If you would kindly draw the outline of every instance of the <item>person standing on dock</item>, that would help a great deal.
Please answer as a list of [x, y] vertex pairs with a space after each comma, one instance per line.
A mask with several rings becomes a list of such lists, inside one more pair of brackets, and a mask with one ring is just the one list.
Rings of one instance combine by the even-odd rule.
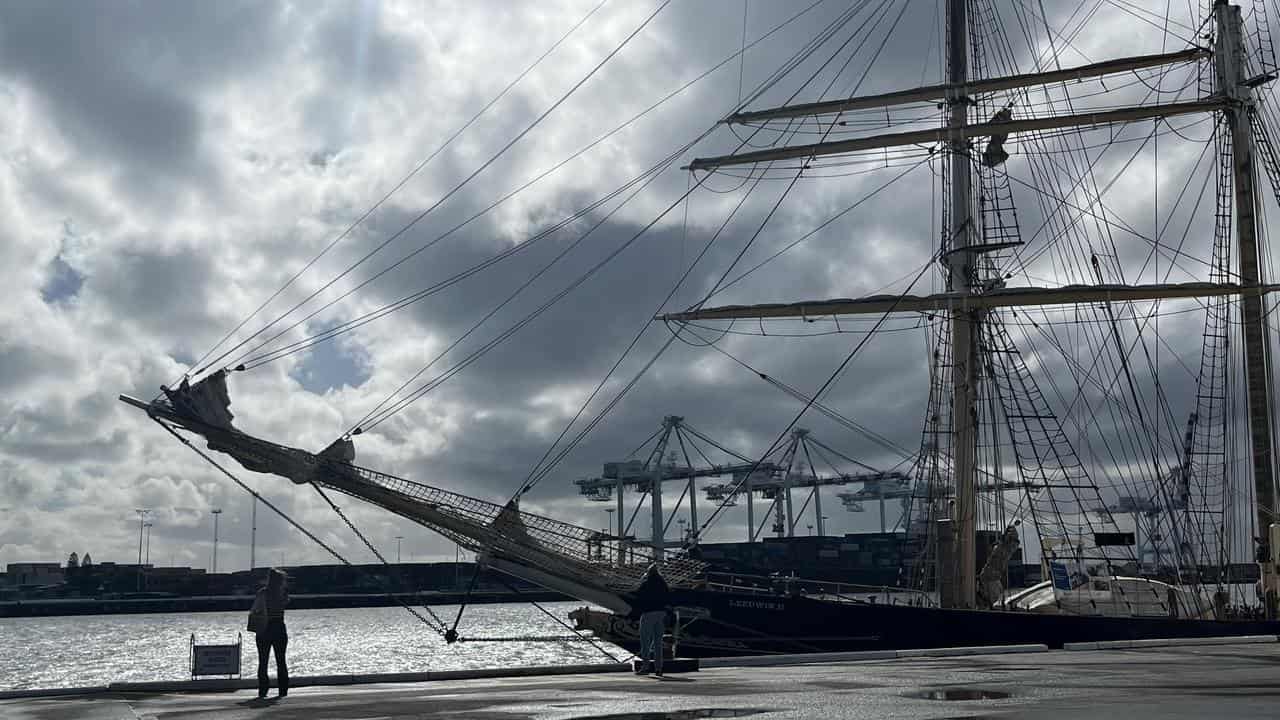
[[652, 671], [659, 677], [663, 677], [663, 638], [665, 630], [665, 622], [670, 590], [656, 563], [649, 566], [640, 584], [637, 588], [632, 606], [634, 614], [639, 614], [640, 650], [640, 663], [636, 674], [644, 674]]
[[274, 650], [276, 659], [279, 697], [285, 697], [288, 692], [288, 673], [286, 655], [288, 636], [284, 618], [284, 609], [290, 599], [285, 587], [287, 575], [279, 568], [272, 568], [269, 572], [266, 586], [258, 591], [250, 613], [248, 629], [255, 632], [258, 655], [258, 697], [265, 698], [268, 693], [269, 681], [267, 666], [270, 653]]

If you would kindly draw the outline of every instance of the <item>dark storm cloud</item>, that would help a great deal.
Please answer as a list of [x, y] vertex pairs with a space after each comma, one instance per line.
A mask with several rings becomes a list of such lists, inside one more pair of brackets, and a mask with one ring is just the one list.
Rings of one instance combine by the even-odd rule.
[[158, 250], [144, 249], [146, 244], [140, 244], [136, 250], [122, 250], [93, 268], [86, 283], [90, 291], [114, 308], [121, 323], [135, 326], [165, 336], [185, 327], [184, 335], [200, 331], [209, 320], [208, 308], [216, 306], [219, 301], [216, 266], [213, 257], [193, 247]]
[[278, 27], [282, 6], [245, 2], [210, 3], [116, 3], [111, 4], [11, 3], [0, 9], [0, 71], [23, 82], [48, 106], [48, 114], [79, 152], [88, 152], [140, 183], [158, 191], [174, 183], [189, 183], [212, 172], [201, 143], [203, 115], [196, 92], [201, 86], [252, 67], [277, 46], [272, 37]]
[[121, 428], [107, 430], [99, 426], [96, 418], [102, 414], [102, 408], [91, 406], [109, 400], [104, 395], [84, 400], [71, 408], [23, 408], [9, 415], [9, 424], [0, 429], [6, 452], [19, 456], [55, 463], [76, 463], [84, 461], [123, 461], [131, 449], [127, 432]]
[[11, 391], [29, 384], [44, 377], [51, 372], [69, 373], [75, 369], [75, 363], [66, 359], [55, 360], [49, 357], [44, 349], [25, 344], [16, 344], [0, 343], [0, 393]]

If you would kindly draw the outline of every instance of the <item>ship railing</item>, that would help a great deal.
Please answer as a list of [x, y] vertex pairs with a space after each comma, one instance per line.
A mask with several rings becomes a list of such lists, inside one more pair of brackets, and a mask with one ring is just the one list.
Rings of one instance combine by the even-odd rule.
[[929, 593], [907, 588], [847, 583], [808, 579], [791, 576], [767, 576], [730, 573], [707, 573], [707, 587], [712, 590], [767, 595], [785, 594], [828, 598], [846, 602], [933, 607], [937, 605], [936, 599]]
[[[580, 582], [617, 589], [632, 589], [638, 584], [647, 565], [652, 562], [652, 549], [642, 546], [627, 546], [622, 563], [609, 561], [622, 551], [602, 533], [522, 510], [511, 504], [505, 506], [346, 463], [326, 459], [329, 477], [346, 475], [421, 505], [416, 519], [464, 546], [477, 551], [495, 550], [508, 557], [541, 568], [575, 576]], [[664, 572], [673, 586], [692, 586], [703, 568], [702, 562], [673, 558], [664, 563]], [[453, 518], [448, 524], [432, 522], [432, 516]], [[345, 483], [337, 483], [336, 488], [346, 491], [356, 489]], [[379, 505], [378, 498], [356, 492], [366, 499]], [[316, 479], [326, 485], [324, 474]]]

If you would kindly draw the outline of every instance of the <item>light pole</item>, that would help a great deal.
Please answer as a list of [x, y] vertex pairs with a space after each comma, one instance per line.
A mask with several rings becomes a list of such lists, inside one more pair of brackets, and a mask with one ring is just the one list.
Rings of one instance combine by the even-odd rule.
[[396, 552], [397, 560], [397, 564], [401, 564], [401, 542], [404, 536], [398, 535], [395, 538], [397, 542], [397, 554]]
[[[607, 530], [606, 535], [615, 533], [614, 532], [612, 521], [612, 516], [616, 509], [617, 508], [606, 508], [605, 510], [607, 519], [606, 524]], [[617, 541], [616, 547], [620, 548], [620, 541], [619, 537], [621, 534], [620, 528], [615, 537], [615, 541]]]
[[251, 516], [251, 536], [250, 559], [249, 569], [252, 570], [256, 567], [256, 512], [258, 499], [256, 493], [253, 497]]
[[143, 524], [146, 531], [145, 536], [145, 565], [150, 565], [149, 554], [150, 540], [151, 530], [154, 524], [151, 522], [147, 522]]
[[141, 593], [143, 581], [142, 561], [143, 549], [143, 536], [146, 517], [151, 511], [146, 508], [134, 508], [139, 517], [139, 534], [137, 580], [137, 590]]
[[224, 511], [220, 508], [215, 508], [211, 510], [214, 520], [213, 548], [212, 553], [212, 567], [211, 574], [217, 574], [217, 554], [218, 538], [219, 516]]
[[807, 525], [808, 533], [811, 537], [813, 534], [814, 525], [810, 524]]

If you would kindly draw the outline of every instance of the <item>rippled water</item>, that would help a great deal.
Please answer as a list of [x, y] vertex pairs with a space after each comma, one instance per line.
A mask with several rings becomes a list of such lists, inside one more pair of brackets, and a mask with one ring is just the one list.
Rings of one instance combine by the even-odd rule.
[[[243, 612], [121, 615], [0, 619], [0, 690], [96, 685], [119, 681], [189, 679], [189, 649], [192, 632], [201, 643], [233, 643], [246, 620]], [[585, 642], [461, 642], [451, 645], [401, 607], [373, 608], [288, 611], [286, 618], [289, 635], [288, 655], [291, 675], [304, 675], [403, 672], [525, 665], [546, 665], [609, 661], [601, 652]], [[467, 606], [458, 633], [465, 637], [488, 637], [566, 635], [569, 631], [527, 603]], [[256, 674], [256, 650], [251, 633], [245, 633], [241, 672], [247, 678]], [[566, 602], [543, 604], [557, 617], [565, 621], [568, 612], [582, 603]], [[434, 612], [451, 622], [457, 606], [436, 606]], [[604, 644], [618, 658], [630, 657], [624, 650]]]

